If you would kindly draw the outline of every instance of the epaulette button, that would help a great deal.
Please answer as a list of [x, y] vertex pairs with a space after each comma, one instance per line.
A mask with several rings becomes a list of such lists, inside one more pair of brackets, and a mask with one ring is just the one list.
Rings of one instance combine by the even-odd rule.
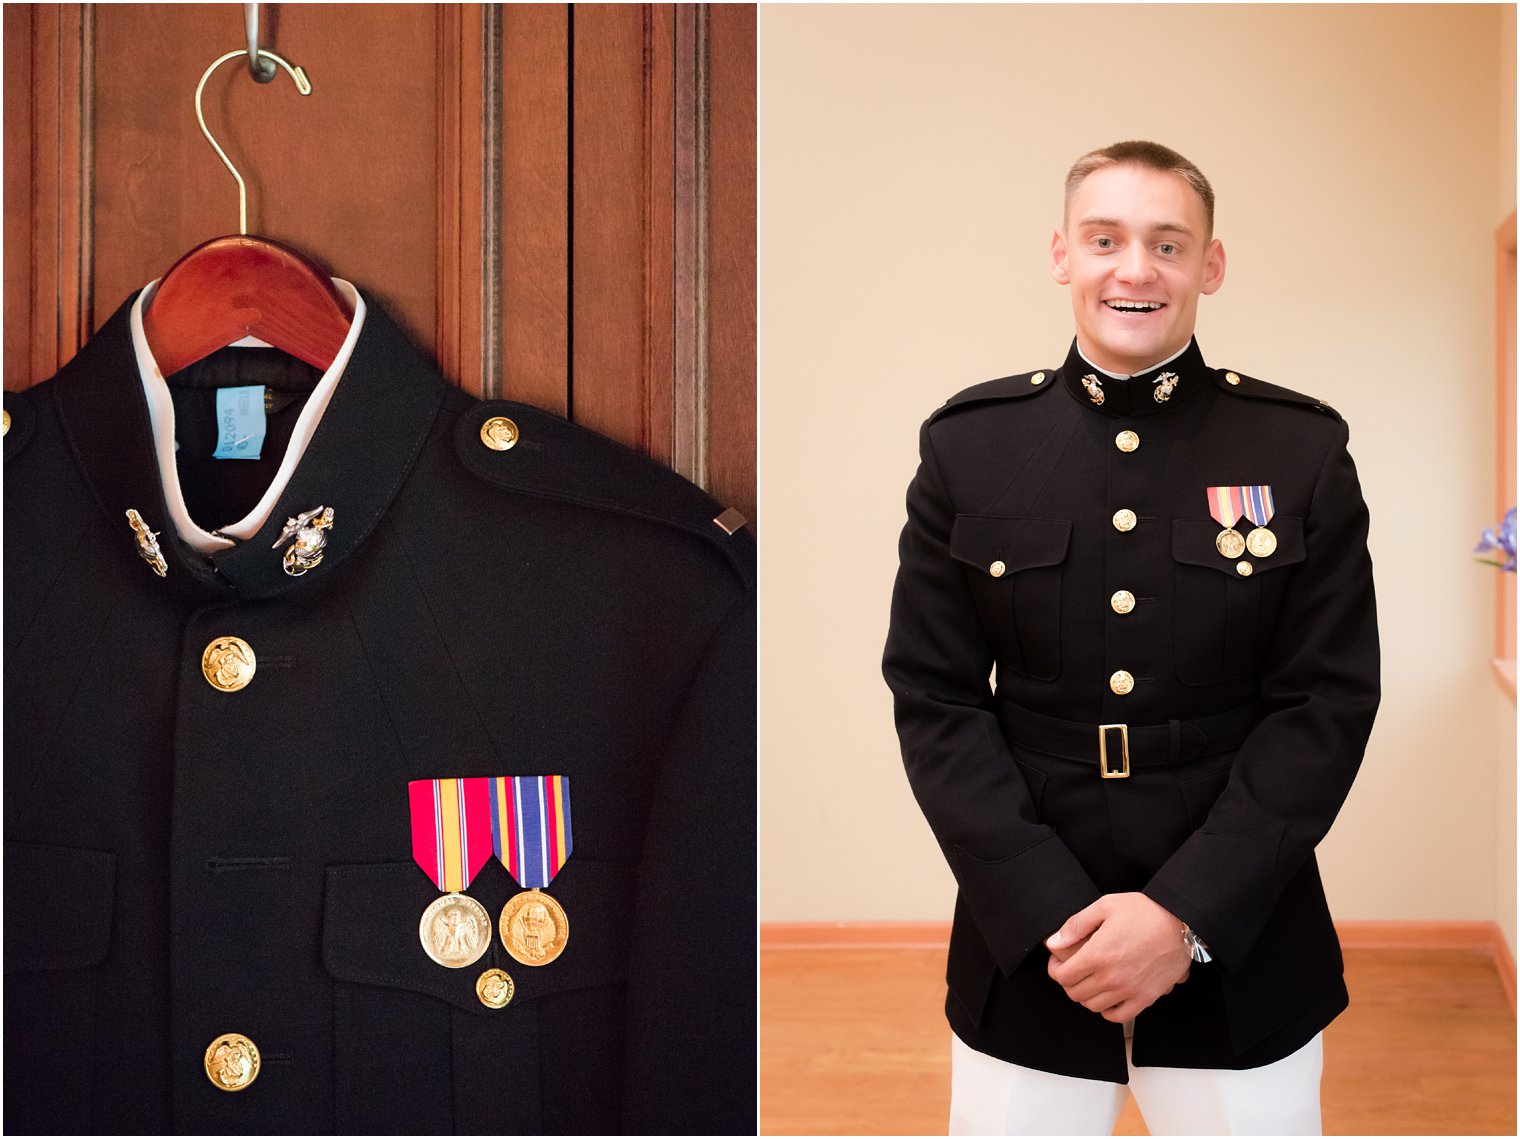
[[496, 451], [503, 451], [513, 448], [521, 436], [517, 426], [509, 417], [495, 416], [485, 420], [480, 429], [480, 436], [483, 443], [489, 448]]

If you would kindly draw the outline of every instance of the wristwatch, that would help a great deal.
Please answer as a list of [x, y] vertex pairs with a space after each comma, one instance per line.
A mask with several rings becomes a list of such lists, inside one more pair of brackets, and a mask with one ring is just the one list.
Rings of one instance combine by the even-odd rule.
[[1188, 947], [1192, 961], [1196, 963], [1208, 963], [1212, 959], [1207, 946], [1185, 922], [1181, 928], [1183, 943]]

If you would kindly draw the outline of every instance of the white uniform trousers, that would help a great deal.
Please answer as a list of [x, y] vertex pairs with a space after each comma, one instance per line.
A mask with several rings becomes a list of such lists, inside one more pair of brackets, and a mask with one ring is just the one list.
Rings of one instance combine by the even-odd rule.
[[[1321, 1135], [1320, 1082], [1322, 1067], [1322, 1033], [1283, 1060], [1252, 1069], [1232, 1070], [1137, 1067], [1130, 1060], [1128, 1085], [1053, 1074], [1009, 1063], [976, 1051], [952, 1034], [952, 1088], [949, 1135], [1111, 1135], [1129, 1093], [1133, 1094], [1151, 1135]], [[1127, 1059], [1132, 1041], [1126, 1039]]]

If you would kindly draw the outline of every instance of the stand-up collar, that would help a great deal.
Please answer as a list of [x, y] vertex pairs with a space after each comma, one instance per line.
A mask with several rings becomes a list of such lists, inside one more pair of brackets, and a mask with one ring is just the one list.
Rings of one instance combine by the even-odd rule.
[[[1189, 398], [1211, 380], [1195, 338], [1190, 341], [1186, 349], [1174, 359], [1123, 380], [1113, 379], [1086, 362], [1079, 352], [1074, 338], [1065, 362], [1060, 369], [1061, 380], [1070, 395], [1080, 403], [1096, 411], [1116, 418], [1140, 416], [1161, 412]], [[1091, 387], [1101, 393], [1102, 403], [1096, 402]], [[1156, 397], [1158, 393], [1164, 396], [1160, 401]]]
[[[135, 292], [61, 371], [53, 387], [66, 434], [107, 517], [102, 524], [119, 529], [121, 541], [136, 549], [136, 538], [125, 513], [135, 509], [154, 532], [167, 567], [163, 585], [177, 590], [232, 599], [254, 599], [318, 584], [332, 574], [372, 530], [401, 485], [431, 427], [448, 385], [367, 294], [367, 315], [343, 376], [289, 480], [261, 529], [236, 546], [205, 556], [183, 541], [172, 526], [129, 323]], [[298, 577], [284, 571], [284, 548], [273, 548], [287, 521], [322, 505], [334, 511], [321, 563]], [[154, 574], [144, 561], [142, 573]]]

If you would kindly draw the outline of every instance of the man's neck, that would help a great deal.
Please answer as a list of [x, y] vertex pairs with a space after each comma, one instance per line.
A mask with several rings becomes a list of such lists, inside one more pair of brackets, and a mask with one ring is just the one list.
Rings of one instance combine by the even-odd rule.
[[1123, 373], [1111, 370], [1094, 363], [1083, 349], [1078, 339], [1077, 350], [1082, 360], [1097, 371], [1112, 379], [1121, 380], [1126, 380], [1134, 375], [1146, 373], [1162, 367], [1181, 356], [1187, 349], [1191, 341], [1190, 337], [1188, 342], [1175, 352], [1163, 359], [1146, 367]]

